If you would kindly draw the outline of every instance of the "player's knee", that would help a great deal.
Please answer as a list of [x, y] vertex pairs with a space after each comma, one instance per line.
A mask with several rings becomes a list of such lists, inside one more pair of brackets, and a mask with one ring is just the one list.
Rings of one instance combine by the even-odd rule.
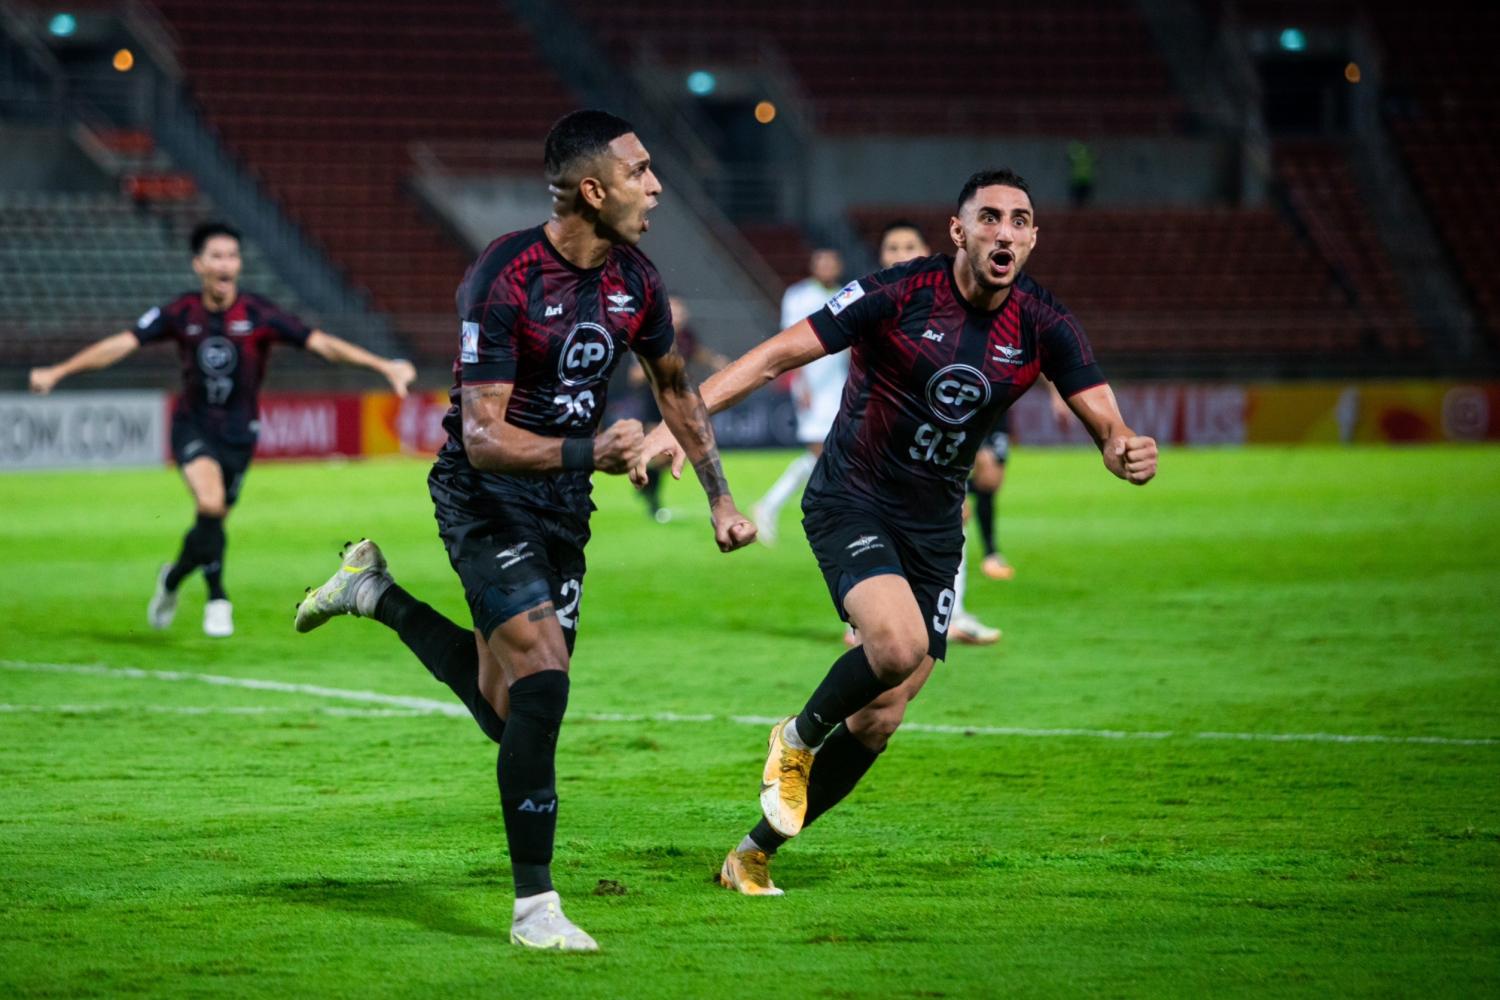
[[565, 670], [543, 670], [519, 677], [511, 684], [508, 694], [511, 719], [526, 718], [541, 725], [545, 730], [555, 732], [561, 724], [567, 705], [570, 686], [569, 677]]
[[921, 663], [927, 652], [927, 637], [922, 632], [902, 629], [884, 629], [873, 635], [865, 635], [864, 642], [866, 656], [875, 675], [883, 681], [893, 684], [899, 683], [911, 675]]
[[198, 497], [196, 504], [196, 510], [199, 515], [223, 519], [227, 513], [227, 507], [223, 495]]

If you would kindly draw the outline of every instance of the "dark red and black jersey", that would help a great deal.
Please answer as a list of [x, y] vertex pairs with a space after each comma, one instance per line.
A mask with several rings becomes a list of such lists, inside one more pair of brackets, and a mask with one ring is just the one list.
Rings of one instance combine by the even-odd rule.
[[808, 318], [829, 353], [851, 348], [850, 371], [838, 415], [806, 492], [804, 506], [853, 500], [901, 520], [932, 526], [957, 521], [976, 452], [1001, 414], [1034, 383], [1040, 373], [1049, 377], [1065, 397], [1104, 381], [1081, 327], [1066, 309], [1028, 276], [1020, 276], [1000, 309], [985, 313], [970, 306], [956, 287], [950, 255], [923, 257], [847, 284], [825, 307]]
[[199, 292], [187, 292], [162, 307], [154, 307], [139, 318], [133, 332], [141, 344], [167, 339], [177, 343], [183, 379], [183, 390], [176, 403], [176, 414], [192, 418], [203, 431], [231, 443], [242, 444], [253, 442], [258, 428], [258, 395], [272, 344], [281, 342], [304, 348], [312, 330], [297, 317], [260, 296], [242, 291], [228, 309], [217, 313], [207, 308]]
[[666, 292], [654, 265], [634, 247], [615, 245], [599, 267], [582, 270], [561, 257], [539, 226], [495, 239], [470, 268], [456, 293], [461, 337], [449, 410], [443, 422], [448, 435], [435, 470], [449, 488], [483, 493], [548, 509], [589, 510], [590, 476], [583, 472], [525, 475], [482, 472], [471, 467], [464, 449], [460, 397], [462, 386], [498, 382], [514, 384], [505, 420], [538, 435], [592, 438], [604, 414], [609, 378], [626, 350], [655, 359], [671, 349], [674, 336]]

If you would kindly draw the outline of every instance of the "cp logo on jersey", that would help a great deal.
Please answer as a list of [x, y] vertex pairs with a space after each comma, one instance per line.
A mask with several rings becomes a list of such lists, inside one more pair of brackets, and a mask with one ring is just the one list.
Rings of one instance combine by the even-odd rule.
[[226, 376], [234, 371], [237, 361], [237, 350], [227, 338], [220, 336], [211, 336], [200, 343], [197, 353], [198, 360], [201, 368], [206, 374], [217, 376]]
[[989, 381], [980, 371], [969, 365], [955, 364], [941, 369], [930, 380], [927, 386], [927, 402], [934, 415], [943, 422], [953, 425], [961, 424], [967, 421], [989, 401], [991, 390]]
[[559, 359], [559, 380], [566, 385], [580, 385], [596, 381], [607, 373], [611, 364], [615, 347], [613, 338], [605, 328], [598, 324], [585, 322], [574, 327], [565, 340]]

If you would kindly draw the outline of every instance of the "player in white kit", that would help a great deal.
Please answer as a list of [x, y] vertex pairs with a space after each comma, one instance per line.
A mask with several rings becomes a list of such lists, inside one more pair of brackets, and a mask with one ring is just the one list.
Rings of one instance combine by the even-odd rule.
[[[782, 507], [806, 485], [839, 409], [849, 365], [847, 352], [839, 352], [821, 358], [797, 370], [793, 377], [793, 400], [796, 408], [798, 441], [808, 449], [790, 464], [766, 494], [754, 505], [752, 513], [762, 544], [774, 544], [776, 537], [777, 521]], [[835, 249], [821, 248], [814, 251], [809, 262], [810, 276], [790, 286], [783, 295], [781, 310], [781, 328], [786, 329], [820, 309], [838, 292], [843, 274], [843, 259]]]

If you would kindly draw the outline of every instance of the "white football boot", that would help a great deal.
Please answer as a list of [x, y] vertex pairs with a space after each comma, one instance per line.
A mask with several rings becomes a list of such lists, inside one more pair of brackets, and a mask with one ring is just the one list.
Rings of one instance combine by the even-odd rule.
[[232, 636], [234, 632], [232, 605], [228, 599], [212, 599], [207, 602], [204, 609], [203, 628], [205, 635], [216, 638], [222, 638]]
[[510, 934], [510, 943], [536, 949], [567, 951], [599, 951], [599, 946], [592, 937], [572, 923], [562, 912], [559, 895], [555, 890], [515, 900], [513, 908], [513, 921]]
[[333, 617], [346, 614], [361, 617], [372, 617], [378, 599], [393, 582], [382, 553], [373, 541], [366, 539], [344, 549], [340, 567], [324, 584], [308, 592], [297, 608], [295, 620], [296, 631], [305, 633], [317, 628]]
[[168, 590], [166, 586], [166, 580], [171, 568], [171, 564], [162, 564], [158, 575], [154, 592], [147, 609], [148, 621], [151, 627], [158, 630], [164, 630], [172, 624], [177, 609], [178, 595], [176, 591]]
[[970, 613], [966, 612], [953, 617], [949, 633], [950, 637], [963, 644], [976, 645], [988, 645], [998, 642], [1003, 635], [1000, 629], [983, 623]]

